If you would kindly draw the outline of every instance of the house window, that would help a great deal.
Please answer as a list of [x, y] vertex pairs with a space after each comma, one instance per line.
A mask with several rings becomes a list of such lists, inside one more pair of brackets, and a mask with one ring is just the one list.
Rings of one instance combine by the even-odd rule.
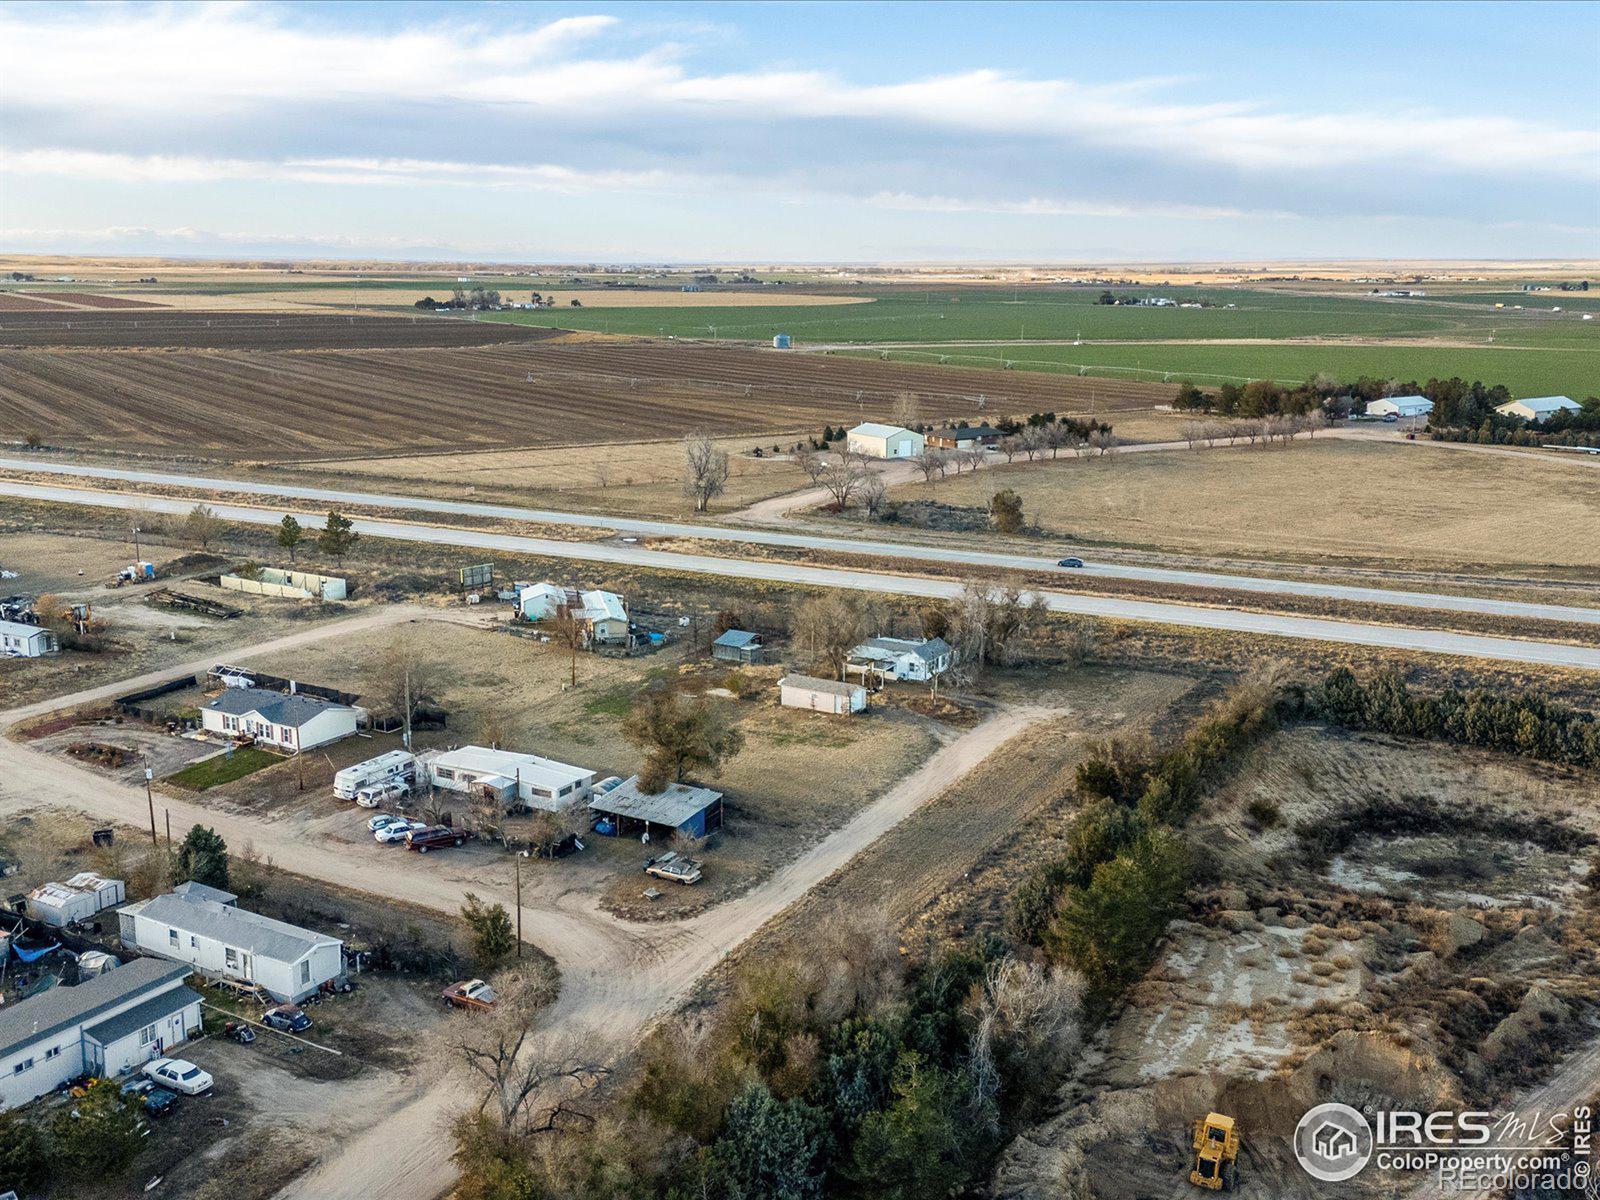
[[61, 1054], [61, 1046], [55, 1046], [48, 1049], [45, 1053], [44, 1057], [46, 1061], [53, 1059]]
[[310, 966], [309, 959], [300, 962], [300, 983], [302, 986], [310, 984]]
[[13, 1068], [13, 1075], [19, 1075], [31, 1069], [35, 1064], [35, 1059], [31, 1057], [16, 1063]]
[[153, 1024], [141, 1029], [139, 1037], [139, 1043], [141, 1047], [147, 1046], [155, 1042], [156, 1036], [157, 1026]]
[[225, 965], [228, 969], [235, 970], [239, 969], [239, 956], [238, 951], [230, 947], [225, 949]]
[[189, 943], [191, 948], [197, 948], [197, 937], [191, 934], [190, 936]]
[[169, 928], [169, 945], [175, 947], [179, 945], [179, 931], [174, 928]]

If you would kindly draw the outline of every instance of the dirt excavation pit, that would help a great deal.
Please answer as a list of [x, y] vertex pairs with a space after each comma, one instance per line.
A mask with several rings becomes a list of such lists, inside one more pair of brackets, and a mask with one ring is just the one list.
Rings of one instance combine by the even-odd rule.
[[1289, 1140], [1302, 1113], [1316, 1104], [1337, 1100], [1362, 1108], [1503, 1108], [1556, 1075], [1566, 1054], [1600, 1037], [1600, 907], [1587, 881], [1600, 821], [1593, 805], [1594, 780], [1580, 773], [1471, 750], [1302, 728], [1271, 737], [1189, 826], [1190, 840], [1206, 879], [1188, 919], [1174, 923], [1161, 953], [1064, 1091], [1058, 1116], [1013, 1142], [993, 1179], [992, 1196], [1144, 1199], [1189, 1197], [1190, 1124], [1213, 1109], [1237, 1117], [1244, 1136], [1237, 1195], [1267, 1200], [1400, 1194], [1422, 1179], [1369, 1169], [1335, 1186], [1310, 1179], [1293, 1159]]

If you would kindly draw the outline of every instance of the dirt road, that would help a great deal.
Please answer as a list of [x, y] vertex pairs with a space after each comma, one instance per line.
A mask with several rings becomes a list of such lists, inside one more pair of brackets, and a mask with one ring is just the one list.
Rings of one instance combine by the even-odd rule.
[[[670, 1010], [699, 977], [771, 919], [920, 807], [970, 772], [998, 748], [1052, 713], [1047, 708], [1001, 711], [940, 749], [924, 765], [823, 841], [747, 894], [688, 921], [669, 926], [632, 924], [599, 911], [592, 896], [567, 895], [548, 908], [523, 907], [523, 922], [533, 941], [554, 958], [562, 974], [562, 991], [544, 1020], [550, 1031], [596, 1031], [619, 1056], [631, 1047], [653, 1017]], [[376, 1114], [370, 1127], [281, 1194], [295, 1200], [431, 1200], [447, 1191], [453, 1181], [447, 1120], [467, 1097], [458, 1082], [447, 1080], [387, 1114]], [[211, 826], [231, 844], [252, 847], [279, 868], [341, 886], [456, 913], [469, 889], [510, 904], [513, 898], [457, 873], [447, 859], [423, 861], [374, 846], [350, 846], [306, 839], [292, 822], [270, 821], [162, 797], [179, 828], [198, 822]], [[0, 813], [13, 813], [47, 802], [138, 827], [149, 823], [144, 791], [0, 736]], [[228, 652], [239, 661], [339, 634], [428, 615], [427, 610], [398, 607]], [[167, 671], [0, 713], [0, 730], [43, 712], [100, 699], [175, 672]], [[177, 672], [209, 668], [213, 660], [176, 667]]]

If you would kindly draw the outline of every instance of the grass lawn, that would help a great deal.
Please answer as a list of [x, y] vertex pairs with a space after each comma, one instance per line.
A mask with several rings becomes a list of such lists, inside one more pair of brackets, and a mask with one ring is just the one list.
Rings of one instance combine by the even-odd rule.
[[1285, 449], [1229, 448], [1129, 454], [1109, 458], [1020, 464], [947, 479], [931, 487], [920, 482], [892, 489], [893, 499], [936, 499], [944, 503], [981, 507], [1003, 486], [1019, 492], [1026, 516], [1054, 535], [1099, 543], [1240, 556], [1335, 557], [1433, 565], [1493, 564], [1526, 568], [1600, 568], [1600, 540], [1578, 532], [1600, 528], [1600, 480], [1593, 469], [1580, 464], [1479, 453], [1431, 445], [1382, 445], [1321, 438]]
[[285, 760], [283, 756], [254, 746], [235, 749], [231, 754], [224, 754], [194, 763], [166, 778], [166, 782], [194, 791], [203, 791], [228, 783]]
[[[1566, 344], [1546, 344], [1522, 348], [1464, 348], [1393, 345], [1152, 344], [1126, 345], [931, 346], [925, 349], [854, 353], [908, 362], [1025, 370], [1162, 381], [1191, 380], [1203, 386], [1261, 378], [1297, 383], [1322, 371], [1348, 381], [1363, 375], [1420, 381], [1458, 376], [1507, 386], [1516, 397], [1563, 394], [1579, 399], [1600, 390], [1600, 336], [1581, 336], [1564, 329]], [[1505, 340], [1534, 341], [1530, 333], [1509, 335]]]

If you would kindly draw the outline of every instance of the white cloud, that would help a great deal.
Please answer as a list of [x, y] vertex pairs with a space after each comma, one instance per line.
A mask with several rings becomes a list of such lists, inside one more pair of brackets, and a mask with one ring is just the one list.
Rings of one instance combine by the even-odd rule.
[[576, 16], [521, 30], [451, 22], [376, 32], [317, 26], [299, 13], [247, 6], [72, 8], [68, 17], [33, 7], [0, 10], [0, 43], [7, 46], [6, 70], [0, 76], [0, 103], [16, 111], [113, 121], [128, 113], [203, 125], [207, 114], [261, 113], [265, 120], [292, 104], [326, 106], [331, 124], [350, 103], [449, 102], [432, 119], [470, 128], [478, 111], [508, 106], [560, 119], [566, 129], [631, 119], [693, 138], [703, 118], [752, 124], [844, 120], [1036, 139], [1261, 173], [1385, 166], [1407, 170], [1502, 176], [1530, 171], [1600, 181], [1600, 131], [1488, 116], [1415, 111], [1304, 112], [1240, 102], [1186, 103], [1160, 100], [1172, 79], [1142, 79], [1095, 85], [983, 69], [888, 84], [851, 82], [823, 70], [696, 72], [685, 65], [683, 47], [668, 43], [640, 53], [602, 58], [592, 47], [620, 24], [611, 15]]
[[865, 198], [865, 202], [876, 207], [902, 211], [959, 213], [988, 213], [1018, 215], [1102, 218], [1143, 218], [1176, 220], [1285, 219], [1298, 215], [1288, 211], [1215, 206], [1152, 203], [1126, 203], [1034, 197], [1018, 201], [990, 199], [964, 199], [893, 192], [881, 192]]

